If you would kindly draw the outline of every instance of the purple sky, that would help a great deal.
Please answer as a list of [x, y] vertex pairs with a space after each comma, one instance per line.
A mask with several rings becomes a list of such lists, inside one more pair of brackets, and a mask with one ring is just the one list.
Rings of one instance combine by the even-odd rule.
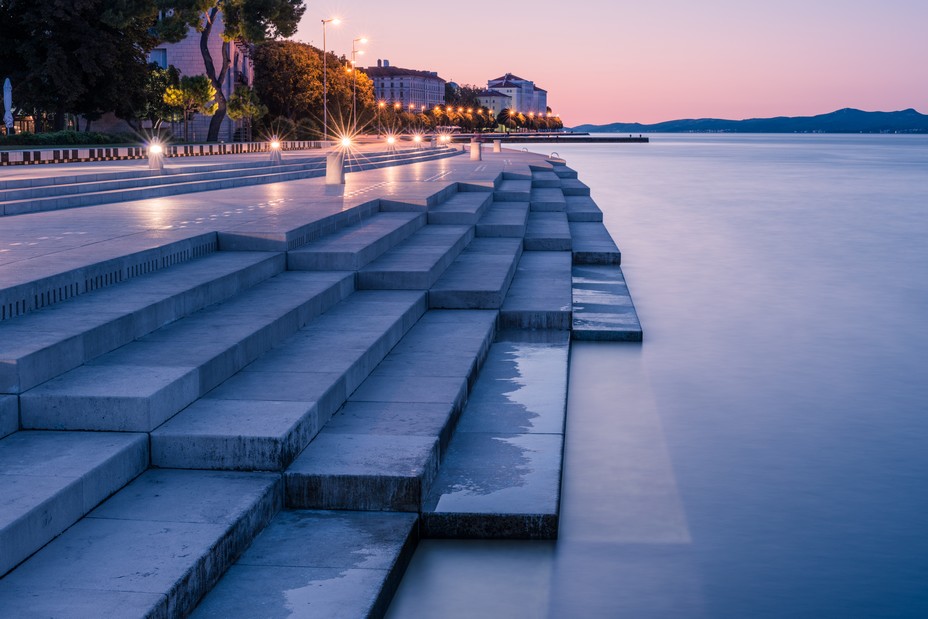
[[696, 117], [743, 118], [826, 113], [844, 107], [888, 111], [910, 108], [928, 114], [928, 0], [781, 0], [777, 2], [664, 0], [629, 2], [625, 0], [580, 0], [558, 3], [548, 0], [510, 5], [495, 1], [478, 10], [476, 3], [393, 0], [311, 0], [296, 38], [322, 47], [321, 19], [337, 15], [345, 21], [339, 27], [328, 26], [327, 47], [340, 54], [350, 54], [352, 39], [364, 34], [370, 38], [361, 66], [386, 58], [395, 66], [437, 71], [443, 79], [485, 86], [486, 81], [509, 71], [532, 81], [549, 92], [549, 104], [568, 126], [584, 123], [647, 122]]

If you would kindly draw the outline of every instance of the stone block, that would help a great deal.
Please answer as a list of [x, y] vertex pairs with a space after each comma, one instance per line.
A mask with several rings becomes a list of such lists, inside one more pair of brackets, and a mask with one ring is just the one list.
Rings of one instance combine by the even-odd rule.
[[562, 212], [529, 212], [524, 242], [525, 251], [570, 251], [572, 244], [571, 234], [566, 213]]
[[621, 261], [621, 254], [614, 241], [602, 222], [570, 222], [570, 232], [573, 239], [573, 263], [579, 265], [619, 265]]
[[480, 238], [473, 241], [457, 258], [429, 291], [429, 304], [431, 308], [458, 309], [497, 309], [501, 306], [511, 283], [519, 259], [522, 253], [522, 243], [519, 239], [501, 238]]
[[481, 219], [476, 225], [476, 237], [500, 237], [521, 238], [525, 235], [529, 206], [529, 202], [501, 202], [492, 204], [487, 210]]
[[571, 267], [571, 256], [569, 252], [551, 252], [533, 251], [523, 253], [505, 301], [500, 311], [500, 323], [502, 328], [570, 330], [572, 310], [571, 290], [566, 277]]

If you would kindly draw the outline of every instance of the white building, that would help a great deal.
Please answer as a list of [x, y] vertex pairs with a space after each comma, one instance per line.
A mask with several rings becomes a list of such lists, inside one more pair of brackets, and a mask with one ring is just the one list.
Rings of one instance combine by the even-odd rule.
[[533, 82], [514, 75], [508, 72], [499, 78], [488, 80], [487, 89], [501, 94], [510, 98], [510, 109], [527, 114], [532, 112], [536, 113], [545, 113], [547, 106], [547, 91], [537, 87]]
[[512, 106], [512, 98], [495, 90], [482, 90], [476, 95], [481, 106], [487, 108], [492, 111], [494, 115], [498, 115], [501, 110], [511, 108]]
[[373, 80], [375, 98], [390, 105], [398, 103], [405, 109], [414, 109], [420, 112], [423, 107], [427, 109], [444, 103], [445, 93], [445, 80], [439, 77], [436, 72], [408, 69], [390, 66], [388, 60], [378, 60], [378, 66], [361, 69]]
[[[205, 65], [200, 49], [200, 33], [191, 28], [185, 38], [177, 43], [163, 43], [149, 53], [149, 61], [156, 63], [163, 68], [172, 65], [177, 68], [182, 76], [206, 75]], [[228, 101], [238, 83], [252, 85], [254, 77], [254, 69], [249, 46], [234, 41], [230, 46], [231, 65], [222, 86], [222, 91]], [[222, 14], [218, 13], [209, 40], [209, 47], [217, 73], [220, 69], [223, 27]], [[190, 124], [190, 141], [205, 141], [208, 133], [210, 117], [196, 114]], [[222, 142], [231, 142], [235, 137], [235, 131], [241, 123], [236, 123], [227, 117], [223, 121], [218, 138]], [[171, 128], [176, 137], [183, 136], [183, 123], [175, 123]]]

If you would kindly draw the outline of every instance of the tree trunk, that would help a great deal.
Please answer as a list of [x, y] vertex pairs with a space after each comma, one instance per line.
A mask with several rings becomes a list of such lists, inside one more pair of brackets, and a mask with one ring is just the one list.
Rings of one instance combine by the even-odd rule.
[[215, 99], [217, 104], [217, 109], [210, 121], [207, 142], [218, 142], [219, 132], [227, 110], [227, 100], [222, 89], [229, 69], [231, 65], [230, 42], [224, 40], [221, 47], [222, 55], [220, 69], [218, 74], [209, 50], [209, 39], [219, 8], [213, 8], [209, 11], [204, 29], [201, 34], [200, 49], [206, 73], [216, 91]]
[[65, 123], [66, 119], [64, 111], [62, 108], [56, 109], [54, 123], [53, 127], [55, 131], [63, 131], [65, 128]]

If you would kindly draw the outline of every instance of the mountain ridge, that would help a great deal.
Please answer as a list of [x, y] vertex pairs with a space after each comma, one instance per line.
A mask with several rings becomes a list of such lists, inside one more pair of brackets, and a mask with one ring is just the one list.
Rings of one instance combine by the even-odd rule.
[[869, 112], [851, 108], [844, 108], [825, 114], [810, 116], [757, 118], [736, 120], [706, 118], [698, 119], [681, 119], [652, 124], [615, 122], [603, 125], [587, 124], [575, 126], [571, 130], [600, 133], [718, 132], [731, 133], [928, 133], [928, 115], [921, 114], [912, 108], [891, 112]]

